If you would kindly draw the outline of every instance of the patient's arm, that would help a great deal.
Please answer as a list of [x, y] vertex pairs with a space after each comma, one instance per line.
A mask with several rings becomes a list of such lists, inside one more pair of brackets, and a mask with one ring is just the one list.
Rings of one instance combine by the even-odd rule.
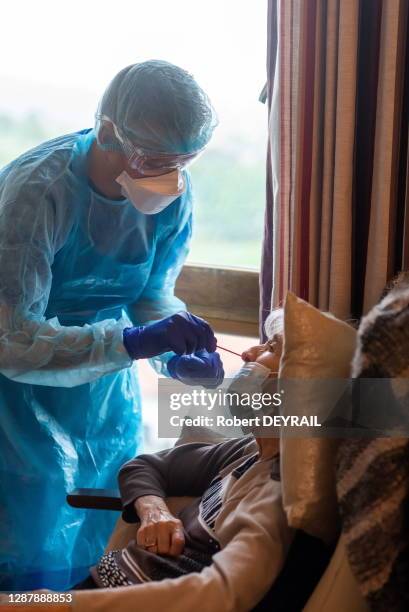
[[171, 513], [165, 502], [162, 498], [155, 496], [150, 495], [139, 497], [134, 504], [135, 510], [140, 519], [141, 523], [137, 533], [137, 544], [155, 554], [160, 554], [172, 556], [179, 556], [183, 551], [185, 541], [182, 522]]
[[266, 592], [281, 570], [283, 565], [294, 533], [287, 525], [282, 507], [282, 503], [277, 482], [277, 493], [272, 495], [266, 487], [260, 486], [254, 492], [254, 501], [251, 514], [243, 511], [241, 521], [237, 521], [237, 530], [224, 548], [213, 557], [213, 563], [198, 573], [194, 573], [174, 579], [167, 579], [156, 582], [150, 582], [124, 588], [77, 591], [73, 592], [73, 609], [82, 612], [110, 612], [115, 609], [124, 612], [133, 612], [137, 610], [166, 610], [166, 612], [191, 612], [195, 610], [202, 612], [213, 612], [217, 610], [225, 612], [242, 612], [251, 610]]
[[203, 494], [219, 471], [242, 456], [245, 448], [249, 441], [249, 437], [233, 439], [217, 444], [193, 443], [183, 444], [174, 448], [153, 454], [142, 455], [124, 465], [119, 472], [119, 484], [123, 506], [123, 519], [128, 522], [136, 522], [139, 517], [134, 503], [140, 497], [149, 495], [164, 498], [172, 496], [199, 496]]

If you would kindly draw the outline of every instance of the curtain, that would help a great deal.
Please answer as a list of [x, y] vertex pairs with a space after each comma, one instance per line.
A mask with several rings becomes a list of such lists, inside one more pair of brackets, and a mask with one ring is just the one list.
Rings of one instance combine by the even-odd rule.
[[320, 308], [345, 319], [359, 317], [377, 302], [388, 279], [409, 266], [408, 127], [409, 89], [408, 0], [269, 0], [268, 14], [267, 93], [269, 125], [265, 227], [261, 276], [261, 321], [272, 308], [281, 305], [288, 289]]

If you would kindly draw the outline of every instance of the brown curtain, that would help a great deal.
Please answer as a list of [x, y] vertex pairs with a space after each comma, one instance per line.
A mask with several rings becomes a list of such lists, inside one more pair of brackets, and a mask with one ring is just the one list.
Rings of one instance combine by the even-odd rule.
[[266, 220], [261, 280], [262, 319], [272, 307], [281, 303], [288, 288], [320, 308], [344, 318], [358, 317], [377, 301], [386, 282], [401, 269], [409, 268], [408, 131], [408, 108], [409, 56], [408, 33], [409, 0], [269, 0], [268, 25], [268, 74], [269, 140]]

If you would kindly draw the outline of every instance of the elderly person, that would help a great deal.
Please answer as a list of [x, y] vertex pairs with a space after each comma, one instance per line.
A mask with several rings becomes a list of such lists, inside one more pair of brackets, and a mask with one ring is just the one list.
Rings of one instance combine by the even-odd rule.
[[[124, 465], [119, 474], [119, 482], [123, 506], [123, 520], [130, 522], [140, 522], [135, 537], [125, 549], [108, 552], [100, 560], [86, 580], [75, 586], [75, 590], [128, 586], [115, 594], [115, 600], [106, 592], [100, 602], [121, 609], [165, 609], [169, 612], [220, 610], [233, 611], [251, 610], [267, 591], [282, 569], [294, 532], [288, 526], [282, 505], [279, 475], [278, 439], [255, 438], [250, 434], [238, 439], [231, 439], [218, 444], [188, 443], [151, 455], [142, 455]], [[281, 351], [282, 311], [272, 313], [266, 324], [270, 340], [265, 344], [252, 347], [243, 353], [244, 365], [236, 379], [254, 377], [262, 386], [267, 379], [276, 377]], [[174, 517], [166, 504], [165, 497], [185, 495], [198, 497]], [[80, 608], [93, 605], [99, 593], [82, 591], [74, 595], [75, 605]]]

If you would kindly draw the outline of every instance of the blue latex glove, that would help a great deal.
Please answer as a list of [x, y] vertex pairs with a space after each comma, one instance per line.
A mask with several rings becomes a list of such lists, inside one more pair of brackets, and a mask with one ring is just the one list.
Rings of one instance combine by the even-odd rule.
[[202, 350], [190, 355], [175, 356], [170, 359], [167, 365], [170, 376], [186, 384], [195, 385], [199, 384], [206, 388], [215, 388], [223, 382], [224, 376], [223, 364], [221, 360], [220, 355], [216, 352], [210, 352]]
[[177, 355], [190, 354], [203, 349], [212, 352], [216, 350], [216, 339], [210, 326], [206, 321], [187, 312], [180, 312], [152, 324], [145, 326], [127, 328], [123, 329], [123, 338], [124, 346], [132, 359], [150, 358], [169, 351], [175, 352]]

